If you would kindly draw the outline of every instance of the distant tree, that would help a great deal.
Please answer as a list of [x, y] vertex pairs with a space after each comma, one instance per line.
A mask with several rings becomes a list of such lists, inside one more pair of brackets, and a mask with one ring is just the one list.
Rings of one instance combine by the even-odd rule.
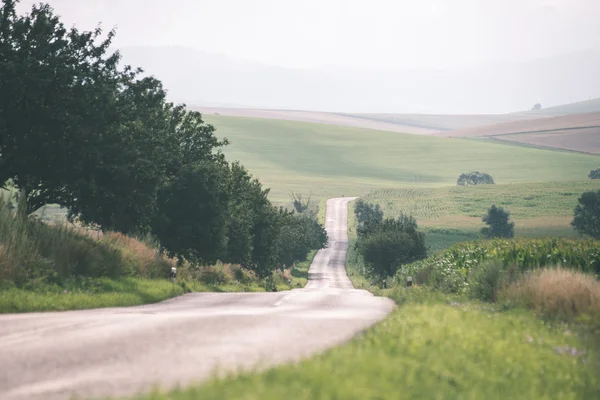
[[296, 215], [287, 215], [283, 222], [279, 232], [277, 243], [278, 249], [278, 260], [280, 264], [289, 267], [295, 263], [306, 259], [311, 250], [318, 250], [327, 246], [328, 240], [327, 234], [323, 226], [319, 224], [317, 220], [308, 216], [294, 214]]
[[533, 106], [532, 110], [540, 110], [542, 107], [543, 106], [539, 103], [537, 103]]
[[357, 234], [360, 236], [366, 235], [378, 227], [383, 221], [383, 212], [378, 204], [376, 205], [366, 202], [361, 199], [355, 201], [354, 211], [357, 221]]
[[596, 191], [589, 191], [582, 194], [579, 199], [574, 214], [574, 218], [571, 224], [578, 233], [587, 234], [595, 238], [600, 238], [600, 190]]
[[493, 206], [488, 211], [488, 213], [482, 219], [488, 226], [481, 229], [481, 233], [487, 238], [498, 238], [496, 237], [510, 238], [514, 237], [514, 222], [509, 222], [510, 214], [500, 207]]
[[592, 170], [591, 170], [588, 176], [591, 179], [600, 179], [600, 167]]
[[457, 181], [457, 185], [464, 186], [471, 185], [494, 184], [494, 180], [489, 174], [476, 171], [471, 171], [473, 172], [465, 173], [461, 174]]
[[309, 209], [309, 208], [311, 204], [311, 199], [312, 195], [310, 193], [308, 197], [309, 198], [304, 199], [302, 195], [293, 191], [290, 194], [294, 208], [297, 213], [302, 213]]

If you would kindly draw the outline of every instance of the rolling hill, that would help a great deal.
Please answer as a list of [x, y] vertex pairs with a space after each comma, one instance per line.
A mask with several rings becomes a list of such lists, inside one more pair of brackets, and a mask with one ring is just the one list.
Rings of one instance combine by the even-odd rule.
[[303, 122], [211, 115], [206, 114], [205, 120], [216, 127], [218, 136], [228, 138], [232, 143], [224, 149], [229, 160], [239, 160], [271, 190], [271, 199], [278, 204], [288, 203], [291, 189], [306, 194], [312, 192], [315, 198], [348, 195], [363, 195], [374, 189], [384, 188], [453, 186], [461, 173], [477, 169], [490, 173], [498, 183], [541, 182], [576, 180], [585, 180], [590, 170], [600, 164], [599, 156], [529, 148], [489, 142], [408, 134]]
[[576, 114], [504, 123], [438, 133], [433, 134], [436, 136], [460, 138], [489, 137], [496, 139], [538, 146], [549, 147], [589, 153], [600, 154], [600, 112], [591, 112], [593, 113]]

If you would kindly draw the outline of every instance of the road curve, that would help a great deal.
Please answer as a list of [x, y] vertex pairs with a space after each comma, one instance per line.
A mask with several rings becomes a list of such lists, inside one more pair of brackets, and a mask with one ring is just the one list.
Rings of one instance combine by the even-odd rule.
[[394, 308], [391, 300], [374, 296], [363, 290], [354, 290], [344, 268], [347, 245], [347, 205], [351, 198], [336, 198], [327, 201], [326, 227], [331, 245], [317, 254], [309, 271], [309, 281], [305, 288], [275, 293], [206, 293], [190, 294], [153, 305], [134, 307], [61, 312], [0, 315], [0, 400], [31, 399], [69, 399], [73, 394], [81, 397], [124, 396], [150, 390], [156, 385], [166, 389], [179, 385], [189, 385], [211, 377], [216, 368], [227, 370], [265, 367], [298, 360], [343, 342], [385, 317]]

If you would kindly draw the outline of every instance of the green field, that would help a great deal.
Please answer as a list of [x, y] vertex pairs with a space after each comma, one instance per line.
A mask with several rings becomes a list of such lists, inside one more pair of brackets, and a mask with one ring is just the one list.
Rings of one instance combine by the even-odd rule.
[[302, 122], [205, 115], [205, 120], [216, 127], [218, 136], [230, 138], [231, 144], [224, 149], [229, 160], [239, 160], [271, 190], [271, 199], [277, 203], [289, 203], [289, 192], [293, 190], [306, 194], [311, 190], [315, 199], [345, 195], [364, 195], [375, 189], [385, 188], [429, 187], [453, 186], [461, 173], [479, 169], [492, 175], [498, 184], [506, 183], [582, 180], [586, 178], [590, 170], [600, 165], [599, 156], [513, 146], [509, 144], [489, 143], [458, 139], [449, 139]]
[[494, 204], [510, 212], [511, 218], [515, 223], [515, 234], [522, 236], [576, 236], [570, 224], [573, 218], [573, 213], [579, 197], [585, 191], [600, 189], [600, 182], [589, 180], [585, 181], [535, 183], [504, 185], [486, 185], [466, 187], [419, 188], [411, 189], [385, 189], [375, 190], [362, 198], [366, 201], [380, 205], [387, 217], [396, 217], [402, 212], [413, 215], [420, 226], [424, 227], [428, 235], [428, 241], [434, 250], [447, 247], [457, 242], [475, 239], [480, 228], [485, 226], [481, 219], [489, 207]]

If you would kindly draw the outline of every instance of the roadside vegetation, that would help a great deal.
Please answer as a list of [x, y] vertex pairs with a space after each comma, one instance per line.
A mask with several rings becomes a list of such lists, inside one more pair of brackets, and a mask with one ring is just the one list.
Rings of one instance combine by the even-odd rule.
[[[91, 308], [140, 305], [160, 301], [189, 292], [219, 291], [217, 292], [285, 290], [306, 285], [308, 268], [315, 251], [307, 255], [305, 261], [273, 271], [265, 280], [236, 264], [197, 265], [186, 260], [180, 265], [177, 260], [162, 253], [150, 236], [137, 238], [114, 232], [102, 232], [66, 224], [50, 224], [31, 219], [21, 219], [16, 217], [5, 202], [0, 199], [0, 313], [39, 311], [56, 311]], [[176, 283], [169, 279], [169, 273], [172, 267], [178, 268]]]
[[[375, 274], [357, 244], [386, 221], [380, 208], [359, 199], [349, 211], [349, 249], [346, 266], [353, 285], [392, 298], [399, 306], [388, 318], [347, 343], [304, 361], [253, 373], [244, 373], [214, 379], [204, 384], [174, 391], [140, 395], [136, 399], [179, 400], [227, 398], [236, 399], [272, 399], [290, 397], [302, 399], [424, 398], [477, 398], [506, 399], [560, 398], [579, 399], [597, 398], [600, 393], [600, 242], [592, 239], [556, 238], [508, 238], [482, 239], [459, 244], [441, 252], [432, 252], [429, 257], [413, 262], [406, 262], [400, 258], [393, 274], [383, 283]], [[407, 276], [413, 277], [413, 286], [407, 287]], [[411, 220], [409, 228], [419, 230]]]
[[[215, 128], [204, 121], [201, 114], [168, 102], [162, 83], [142, 70], [120, 65], [120, 54], [108, 52], [116, 33], [66, 28], [48, 4], [34, 4], [28, 13], [17, 15], [15, 0], [4, 0], [0, 9], [1, 50], [0, 78], [0, 183], [3, 188], [0, 209], [0, 294], [3, 312], [134, 304], [156, 301], [192, 290], [272, 290], [292, 285], [291, 272], [295, 264], [307, 260], [311, 252], [327, 246], [327, 236], [315, 213], [291, 211], [271, 204], [268, 190], [238, 162], [229, 162], [222, 153], [229, 140], [215, 136]], [[53, 225], [39, 215], [48, 204], [67, 210], [66, 221]], [[178, 286], [166, 281], [173, 266], [179, 270]], [[217, 265], [231, 265], [229, 273]], [[56, 300], [55, 293], [63, 293], [62, 300]], [[43, 293], [49, 294], [45, 307]], [[74, 295], [91, 297], [89, 301]]]

